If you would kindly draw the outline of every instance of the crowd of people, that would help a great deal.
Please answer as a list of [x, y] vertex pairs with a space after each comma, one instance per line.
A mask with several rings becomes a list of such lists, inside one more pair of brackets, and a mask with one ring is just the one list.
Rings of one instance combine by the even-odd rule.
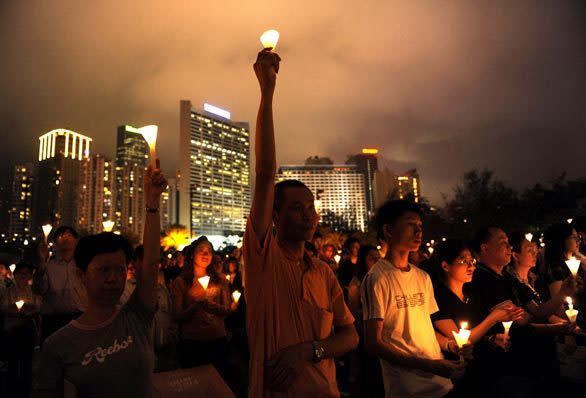
[[[170, 256], [161, 252], [159, 202], [167, 183], [158, 165], [148, 167], [144, 181], [146, 216], [142, 246], [134, 247], [121, 235], [102, 233], [80, 238], [74, 229], [63, 225], [53, 231], [48, 242], [39, 244], [37, 263], [19, 262], [12, 272], [0, 264], [0, 286], [2, 333], [0, 393], [13, 397], [60, 397], [72, 389], [79, 397], [153, 397], [152, 373], [212, 365], [237, 396], [262, 397], [334, 397], [351, 395], [365, 397], [552, 397], [566, 391], [583, 392], [584, 374], [575, 378], [576, 384], [567, 383], [560, 365], [562, 358], [577, 357], [584, 371], [585, 260], [580, 242], [586, 237], [586, 221], [582, 218], [549, 226], [542, 246], [526, 231], [506, 231], [496, 225], [481, 227], [468, 239], [442, 239], [429, 250], [423, 245], [424, 217], [418, 204], [402, 200], [389, 201], [379, 208], [375, 218], [378, 241], [366, 243], [350, 236], [341, 247], [323, 241], [316, 233], [319, 220], [312, 192], [300, 181], [287, 180], [275, 184], [276, 162], [273, 103], [280, 57], [267, 48], [260, 53], [254, 67], [261, 91], [255, 138], [256, 178], [253, 200], [241, 248], [222, 258], [204, 235]], [[575, 256], [581, 263], [576, 277], [565, 262]], [[578, 313], [577, 319], [566, 313], [568, 296]], [[469, 332], [464, 342], [457, 338], [463, 330]]]

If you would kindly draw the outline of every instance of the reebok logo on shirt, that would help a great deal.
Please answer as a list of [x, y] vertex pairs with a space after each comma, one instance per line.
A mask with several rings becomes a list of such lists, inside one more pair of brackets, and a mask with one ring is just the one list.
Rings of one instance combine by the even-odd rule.
[[425, 303], [424, 292], [419, 292], [421, 293], [417, 293], [405, 295], [395, 295], [395, 299], [398, 310], [399, 309], [410, 307], [423, 306]]
[[113, 344], [105, 349], [99, 347], [85, 354], [84, 359], [82, 362], [82, 366], [85, 366], [91, 363], [94, 358], [95, 358], [97, 362], [102, 363], [104, 362], [106, 357], [121, 350], [126, 349], [133, 341], [133, 336], [128, 336], [122, 343], [118, 343], [117, 339], [115, 339]]

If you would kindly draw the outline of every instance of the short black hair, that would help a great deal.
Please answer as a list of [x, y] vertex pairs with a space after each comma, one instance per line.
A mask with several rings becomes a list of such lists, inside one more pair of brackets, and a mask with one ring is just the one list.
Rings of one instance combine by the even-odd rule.
[[480, 255], [481, 245], [487, 243], [491, 239], [493, 230], [496, 229], [502, 229], [501, 227], [494, 225], [486, 225], [488, 226], [483, 226], [477, 229], [470, 240], [470, 247], [476, 255]]
[[383, 239], [384, 235], [383, 229], [384, 225], [392, 225], [403, 215], [407, 213], [415, 213], [423, 219], [423, 212], [421, 206], [413, 202], [405, 200], [390, 200], [386, 202], [376, 211], [375, 222], [378, 238]]
[[444, 281], [445, 273], [440, 265], [445, 261], [448, 264], [452, 264], [461, 254], [464, 250], [469, 249], [469, 245], [465, 241], [458, 239], [447, 239], [446, 241], [442, 241], [436, 244], [432, 255], [429, 260], [429, 272], [431, 276], [439, 279]]
[[522, 252], [521, 251], [523, 242], [526, 240], [525, 234], [520, 231], [514, 231], [509, 234], [508, 233], [509, 243], [511, 245], [513, 252], [518, 253]]
[[285, 199], [285, 190], [288, 188], [304, 188], [311, 192], [311, 190], [302, 182], [298, 180], [294, 180], [288, 179], [290, 180], [284, 180], [277, 183], [274, 188], [274, 195], [273, 210], [279, 211], [281, 208]]
[[102, 232], [102, 233], [87, 236], [79, 240], [76, 247], [74, 255], [76, 266], [85, 272], [93, 258], [98, 255], [108, 253], [113, 253], [119, 250], [122, 250], [125, 256], [125, 262], [128, 265], [132, 258], [133, 254], [133, 250], [129, 241], [122, 236], [109, 232]]
[[51, 241], [55, 242], [56, 241], [64, 234], [66, 233], [70, 233], [71, 234], [77, 239], [79, 236], [76, 230], [72, 227], [63, 225], [64, 226], [60, 226], [52, 232], [52, 234]]

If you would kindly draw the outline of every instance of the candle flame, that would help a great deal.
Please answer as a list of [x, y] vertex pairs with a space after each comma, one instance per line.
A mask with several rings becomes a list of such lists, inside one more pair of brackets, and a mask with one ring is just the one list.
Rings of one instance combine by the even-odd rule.
[[275, 49], [279, 39], [279, 32], [275, 30], [271, 29], [266, 31], [261, 35], [260, 40], [264, 48], [270, 48], [273, 50]]
[[235, 303], [239, 303], [238, 302], [241, 296], [241, 292], [240, 292], [237, 290], [235, 290], [232, 294], [233, 300], [234, 298]]
[[15, 303], [16, 305], [18, 310], [20, 310], [23, 306], [25, 302], [22, 300], [20, 300]]
[[577, 274], [580, 264], [580, 259], [579, 261], [576, 257], [572, 256], [570, 259], [565, 261], [565, 262], [573, 276], [575, 277]]
[[531, 242], [533, 238], [533, 234], [531, 233], [526, 233], [525, 235], [525, 239]]
[[566, 297], [566, 301], [570, 307], [571, 306], [573, 305], [573, 301], [571, 297], [567, 296], [569, 297]]
[[9, 267], [9, 268], [12, 274], [13, 272], [14, 274], [15, 268], [16, 270], [16, 266], [15, 264], [11, 264]]
[[198, 278], [198, 281], [204, 289], [204, 290], [208, 290], [207, 289], [210, 279], [210, 277], [206, 275], [207, 276], [205, 276]]
[[509, 321], [505, 322], [504, 321], [502, 322], [504, 329], [505, 327], [505, 331], [506, 330], [510, 329], [511, 325], [512, 325], [513, 321]]
[[148, 125], [138, 129], [138, 132], [144, 137], [150, 148], [154, 148], [157, 138], [158, 126], [156, 125]]
[[45, 239], [48, 239], [48, 237], [52, 229], [52, 225], [50, 224], [46, 224], [42, 226], [43, 234], [44, 232]]
[[463, 323], [462, 321], [460, 325], [461, 329], [468, 329], [468, 322], [464, 321]]

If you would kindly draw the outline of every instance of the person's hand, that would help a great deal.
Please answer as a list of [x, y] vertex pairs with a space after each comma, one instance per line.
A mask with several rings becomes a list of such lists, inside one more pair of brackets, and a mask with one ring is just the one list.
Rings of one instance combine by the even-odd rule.
[[562, 281], [561, 287], [559, 292], [560, 296], [564, 298], [568, 296], [573, 296], [577, 288], [576, 277], [575, 279], [572, 275]]
[[279, 55], [267, 49], [264, 49], [258, 53], [257, 59], [253, 66], [256, 75], [259, 82], [262, 95], [273, 95], [276, 83], [276, 76], [279, 70], [279, 63], [281, 59]]
[[513, 305], [503, 305], [494, 307], [490, 314], [490, 315], [496, 323], [500, 322], [515, 321], [519, 320], [523, 317], [524, 311], [522, 308], [517, 307]]
[[232, 302], [230, 307], [232, 312], [236, 312], [238, 309], [238, 303], [233, 301], [234, 302]]
[[167, 186], [167, 181], [165, 177], [162, 173], [160, 167], [160, 162], [158, 158], [156, 161], [156, 167], [153, 169], [152, 165], [149, 165], [144, 176], [144, 187], [146, 202], [147, 207], [154, 207], [159, 208], [159, 203], [160, 195], [166, 190]]
[[302, 343], [297, 345], [291, 346], [283, 349], [273, 356], [270, 360], [265, 363], [265, 383], [272, 391], [286, 391], [300, 374], [301, 367], [306, 363], [310, 361], [312, 356], [312, 348], [311, 343]]
[[461, 356], [464, 360], [469, 361], [473, 360], [474, 358], [473, 351], [474, 347], [472, 343], [468, 343], [459, 348], [456, 344], [456, 348], [457, 348], [455, 353]]
[[464, 374], [466, 366], [466, 362], [463, 360], [454, 361], [452, 360], [445, 360], [433, 360], [432, 369], [432, 373], [440, 376], [452, 379], [456, 379], [462, 377]]
[[508, 351], [509, 347], [510, 349], [511, 341], [510, 337], [511, 336], [499, 333], [495, 335], [490, 339], [490, 340], [493, 345], [503, 350], [504, 351]]

